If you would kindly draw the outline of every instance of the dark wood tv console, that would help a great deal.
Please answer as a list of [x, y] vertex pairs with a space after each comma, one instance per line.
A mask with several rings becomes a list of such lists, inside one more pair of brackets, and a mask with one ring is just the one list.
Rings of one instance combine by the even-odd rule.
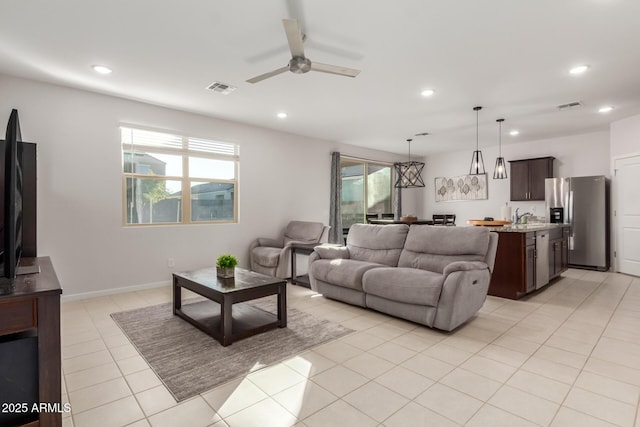
[[[12, 406], [13, 413], [8, 415], [0, 413], [0, 425], [5, 425], [2, 416], [14, 415], [9, 425], [34, 426], [46, 427], [51, 426], [58, 427], [62, 425], [61, 380], [60, 306], [60, 297], [62, 290], [49, 257], [39, 257], [34, 260], [39, 264], [40, 273], [17, 276], [13, 287], [5, 294], [0, 296], [0, 345], [23, 340], [37, 340], [37, 346], [33, 346], [35, 350], [33, 366], [27, 365], [25, 375], [37, 378], [37, 401], [44, 410], [33, 412], [33, 404], [23, 412], [24, 407]], [[11, 392], [4, 389], [5, 397]], [[29, 369], [37, 370], [37, 373], [29, 372]], [[0, 402], [19, 404], [24, 402]], [[21, 414], [18, 420], [16, 413]], [[4, 367], [0, 366], [0, 374]], [[0, 383], [4, 378], [0, 375]]]

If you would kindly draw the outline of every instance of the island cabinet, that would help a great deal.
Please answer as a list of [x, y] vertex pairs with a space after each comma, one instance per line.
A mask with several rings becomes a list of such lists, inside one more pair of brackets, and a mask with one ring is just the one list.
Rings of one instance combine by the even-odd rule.
[[[517, 228], [507, 227], [498, 228], [491, 230], [497, 232], [499, 237], [495, 263], [488, 292], [489, 295], [513, 299], [518, 299], [529, 293], [545, 286], [568, 268], [568, 242], [569, 226], [552, 224], [544, 227]], [[536, 239], [536, 236], [547, 232], [549, 239]], [[544, 272], [545, 277], [538, 277], [539, 273]], [[548, 276], [546, 268], [539, 268], [548, 265]], [[545, 247], [537, 247], [542, 243]]]
[[495, 262], [488, 293], [490, 295], [512, 299], [517, 299], [534, 290], [536, 286], [536, 244], [534, 232], [498, 232], [499, 239]]
[[553, 177], [553, 163], [554, 157], [544, 157], [538, 158], [510, 161], [510, 201], [524, 201], [545, 200], [545, 179]]

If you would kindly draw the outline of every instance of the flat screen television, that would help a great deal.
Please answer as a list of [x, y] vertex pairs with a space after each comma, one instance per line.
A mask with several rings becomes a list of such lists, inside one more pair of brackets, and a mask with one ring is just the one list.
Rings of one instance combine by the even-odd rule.
[[5, 139], [0, 150], [0, 177], [3, 181], [0, 186], [0, 200], [3, 204], [0, 215], [0, 264], [0, 285], [9, 286], [16, 276], [16, 272], [22, 252], [22, 233], [23, 217], [22, 212], [23, 208], [22, 155], [23, 146], [21, 142], [21, 134], [17, 109], [13, 109], [10, 116], [7, 126]]

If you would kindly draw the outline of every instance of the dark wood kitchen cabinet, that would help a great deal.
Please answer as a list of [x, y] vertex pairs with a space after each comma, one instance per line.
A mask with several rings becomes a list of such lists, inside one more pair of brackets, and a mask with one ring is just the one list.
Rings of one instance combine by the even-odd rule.
[[[507, 226], [504, 231], [495, 230], [498, 234], [499, 238], [494, 269], [492, 273], [488, 294], [495, 296], [512, 299], [518, 299], [542, 287], [568, 269], [568, 243], [569, 229], [568, 225], [554, 225], [533, 230], [509, 231]], [[537, 281], [543, 277], [537, 277], [537, 266], [539, 262], [549, 263], [549, 277], [544, 279], [543, 285], [537, 285]], [[542, 254], [548, 249], [537, 247], [536, 234], [543, 232], [548, 232], [549, 239], [544, 239], [545, 245], [549, 244], [548, 251], [549, 257], [548, 261]]]
[[498, 232], [499, 239], [494, 270], [492, 274], [488, 294], [511, 299], [517, 299], [535, 290], [536, 282], [536, 247], [535, 232]]
[[560, 274], [568, 269], [568, 241], [569, 227], [561, 227], [563, 228], [551, 229], [549, 241], [550, 248], [549, 255], [549, 270], [550, 280], [560, 275]]
[[518, 201], [545, 200], [545, 179], [553, 177], [553, 163], [554, 157], [544, 157], [538, 158], [510, 161], [510, 201]]

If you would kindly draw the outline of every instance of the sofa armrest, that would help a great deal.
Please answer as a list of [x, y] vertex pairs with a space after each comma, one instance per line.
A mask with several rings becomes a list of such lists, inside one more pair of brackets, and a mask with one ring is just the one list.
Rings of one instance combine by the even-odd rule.
[[[461, 268], [455, 271], [450, 271], [445, 279], [438, 304], [433, 326], [442, 330], [451, 331], [475, 315], [485, 302], [490, 282], [491, 275], [487, 265], [481, 262], [456, 262], [451, 264], [450, 269]], [[458, 266], [453, 264], [462, 264]]]
[[318, 254], [319, 258], [326, 259], [337, 259], [339, 258], [346, 259], [350, 258], [349, 253], [347, 247], [341, 246], [316, 246], [313, 251]]
[[459, 271], [484, 270], [488, 269], [488, 265], [485, 262], [457, 261], [449, 264], [444, 268], [443, 273], [446, 276], [454, 272]]

